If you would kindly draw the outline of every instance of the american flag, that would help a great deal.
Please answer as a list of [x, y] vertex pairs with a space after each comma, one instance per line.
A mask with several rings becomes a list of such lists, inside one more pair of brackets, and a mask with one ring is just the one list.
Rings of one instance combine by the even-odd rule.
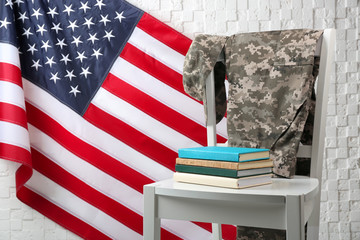
[[[86, 239], [142, 239], [143, 185], [156, 181], [172, 177], [178, 148], [206, 145], [206, 133], [202, 104], [186, 95], [182, 85], [182, 65], [191, 40], [139, 9], [124, 1], [102, 0], [63, 1], [47, 0], [0, 0], [0, 158], [22, 163], [16, 174], [17, 196], [20, 200], [71, 231]], [[211, 224], [163, 220], [162, 225], [162, 239], [210, 239]], [[224, 226], [224, 239], [235, 238], [234, 226]], [[226, 127], [223, 121], [219, 126], [218, 141], [226, 141]]]

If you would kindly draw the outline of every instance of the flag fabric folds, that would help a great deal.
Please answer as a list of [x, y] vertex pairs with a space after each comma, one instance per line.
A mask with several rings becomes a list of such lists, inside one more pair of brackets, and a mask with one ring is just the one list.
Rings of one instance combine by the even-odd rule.
[[[20, 200], [71, 231], [86, 239], [142, 239], [143, 185], [156, 181], [172, 177], [178, 148], [202, 146], [206, 145], [206, 133], [202, 104], [186, 95], [182, 86], [182, 68], [184, 57], [192, 41], [139, 9], [124, 1], [99, 0], [63, 1], [31, 0], [0, 0], [0, 158], [21, 163], [16, 173], [17, 196]], [[161, 235], [166, 239], [210, 239], [211, 226], [207, 223], [178, 222], [163, 220]], [[226, 122], [220, 122], [218, 140], [226, 141]], [[235, 227], [227, 226], [224, 230], [224, 239], [232, 239], [235, 234]]]

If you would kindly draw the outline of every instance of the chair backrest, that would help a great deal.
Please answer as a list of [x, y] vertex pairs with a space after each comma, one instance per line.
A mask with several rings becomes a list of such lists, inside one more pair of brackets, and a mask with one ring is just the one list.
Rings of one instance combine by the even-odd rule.
[[[325, 133], [326, 119], [328, 100], [328, 92], [331, 70], [333, 59], [333, 55], [335, 48], [335, 37], [336, 29], [325, 29], [322, 39], [320, 57], [320, 66], [316, 89], [316, 104], [314, 125], [312, 146], [302, 145], [299, 148], [297, 156], [299, 157], [310, 158], [316, 161], [311, 161], [310, 177], [318, 178], [321, 184], [322, 173]], [[207, 134], [208, 146], [213, 146], [217, 145], [216, 140], [216, 125], [215, 102], [215, 94], [214, 75], [212, 71], [206, 81], [207, 114], [208, 115], [207, 128]]]

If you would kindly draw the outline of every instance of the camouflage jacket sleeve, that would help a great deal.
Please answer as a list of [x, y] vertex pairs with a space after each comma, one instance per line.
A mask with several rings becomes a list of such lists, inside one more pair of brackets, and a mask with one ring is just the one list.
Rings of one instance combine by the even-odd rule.
[[[214, 68], [215, 76], [215, 84], [216, 106], [216, 118], [218, 123], [226, 113], [226, 95], [224, 82], [225, 78], [225, 65], [217, 61], [218, 58], [222, 51], [227, 38], [223, 36], [200, 34], [195, 37], [185, 58], [183, 70], [183, 83], [185, 92], [196, 99], [204, 102], [204, 106], [206, 106], [205, 87], [206, 79]], [[206, 114], [206, 107], [205, 109], [205, 116]]]

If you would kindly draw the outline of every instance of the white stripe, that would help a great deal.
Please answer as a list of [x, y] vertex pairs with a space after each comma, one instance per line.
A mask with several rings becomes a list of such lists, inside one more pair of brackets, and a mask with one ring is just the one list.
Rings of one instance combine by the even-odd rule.
[[119, 119], [125, 122], [151, 138], [173, 150], [176, 151], [180, 148], [195, 146], [202, 146], [169, 127], [163, 124], [157, 120], [151, 117], [135, 107], [119, 98], [102, 88], [101, 87], [93, 99], [92, 103], [101, 109]]
[[25, 109], [24, 93], [22, 88], [19, 86], [13, 83], [5, 81], [0, 81], [0, 102], [3, 102], [12, 104], [22, 108]]
[[16, 124], [11, 123], [3, 121], [0, 121], [0, 142], [1, 142], [18, 146], [27, 150], [30, 151], [29, 136], [27, 129], [23, 127]]
[[31, 179], [24, 185], [56, 205], [92, 226], [113, 239], [142, 239], [142, 236], [130, 229], [111, 217], [78, 197], [41, 174], [34, 170]]
[[[58, 122], [70, 132], [82, 140], [106, 153], [108, 155], [118, 160], [146, 176], [156, 181], [172, 177], [172, 171], [161, 165], [137, 151], [110, 135], [86, 121], [79, 115], [67, 107], [37, 86], [26, 80], [24, 80], [24, 87], [26, 100], [50, 116], [56, 121]], [[156, 172], [151, 170], [156, 169]]]
[[9, 63], [16, 66], [20, 68], [20, 62], [18, 50], [16, 47], [11, 44], [7, 43], [0, 43], [0, 62], [4, 62]]
[[169, 67], [175, 71], [182, 74], [183, 70], [184, 55], [181, 54], [159, 41], [139, 28], [135, 28], [128, 42], [133, 45], [137, 48], [156, 59], [160, 62]]
[[[29, 129], [32, 147], [36, 149], [51, 160], [71, 174], [95, 189], [130, 209], [140, 215], [143, 215], [143, 195], [125, 184], [108, 175], [92, 165], [79, 158], [57, 143], [47, 135], [31, 125], [29, 125]], [[172, 221], [162, 221], [162, 226], [177, 235], [184, 236], [189, 239], [207, 239], [203, 237], [209, 235], [209, 232], [189, 222], [175, 222], [176, 224]]]
[[[118, 58], [111, 69], [110, 72], [114, 75], [145, 93], [150, 96], [176, 111], [187, 117], [197, 123], [203, 126], [205, 125], [205, 117], [203, 105], [197, 102], [192, 99], [160, 81], [138, 68], [121, 58]], [[222, 136], [227, 137], [226, 120], [217, 125], [218, 133]]]

